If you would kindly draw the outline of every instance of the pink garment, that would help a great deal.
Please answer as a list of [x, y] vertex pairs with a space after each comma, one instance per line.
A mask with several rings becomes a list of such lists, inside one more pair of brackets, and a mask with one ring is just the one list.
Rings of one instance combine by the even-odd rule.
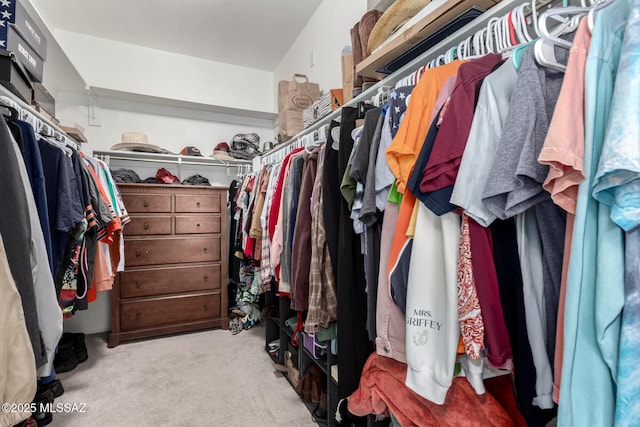
[[538, 159], [541, 164], [547, 164], [551, 167], [543, 186], [551, 195], [554, 202], [568, 212], [575, 214], [578, 189], [578, 185], [585, 179], [583, 166], [584, 150], [584, 98], [586, 59], [591, 38], [587, 24], [583, 18], [578, 28], [571, 48], [564, 80], [544, 144]]
[[364, 416], [370, 414], [388, 414], [390, 410], [402, 426], [475, 427], [500, 426], [515, 426], [514, 422], [501, 404], [490, 394], [477, 395], [472, 387], [465, 378], [454, 378], [443, 405], [438, 405], [422, 397], [404, 385], [407, 368], [406, 364], [372, 353], [364, 366], [358, 389], [350, 397], [348, 403], [349, 412], [357, 416]]
[[[271, 266], [276, 272], [276, 280], [280, 282], [279, 269], [276, 270], [280, 263], [280, 256], [283, 250], [283, 238], [284, 240], [283, 231], [283, 209], [284, 197], [281, 195], [279, 203], [277, 220], [272, 239], [272, 243], [270, 256]], [[290, 163], [282, 168], [281, 174], [282, 182], [286, 182], [290, 167]], [[284, 292], [290, 292], [290, 288], [281, 290]]]
[[446, 81], [442, 87], [439, 93], [433, 108], [429, 121], [431, 124], [440, 110], [449, 99], [453, 90], [455, 86], [457, 75], [451, 75]]
[[554, 376], [553, 399], [557, 404], [559, 400], [562, 372], [564, 317], [568, 263], [570, 258], [573, 228], [579, 185], [585, 179], [583, 166], [584, 152], [584, 97], [586, 60], [588, 53], [591, 37], [586, 20], [582, 19], [578, 28], [571, 48], [564, 80], [544, 144], [538, 159], [541, 164], [548, 164], [550, 169], [543, 186], [550, 194], [555, 203], [568, 212], [565, 239], [556, 335], [556, 343], [554, 359]]
[[390, 287], [388, 269], [388, 261], [390, 254], [392, 241], [396, 226], [399, 210], [398, 204], [387, 202], [384, 214], [384, 219], [381, 232], [380, 257], [376, 313], [376, 330], [377, 336], [375, 341], [377, 353], [384, 356], [406, 363], [405, 348], [405, 316], [390, 296]]

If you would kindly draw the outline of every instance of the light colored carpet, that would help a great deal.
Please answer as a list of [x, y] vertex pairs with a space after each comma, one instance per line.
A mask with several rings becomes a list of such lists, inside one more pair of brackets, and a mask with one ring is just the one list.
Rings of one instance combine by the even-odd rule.
[[86, 413], [55, 413], [52, 425], [65, 427], [88, 426], [316, 426], [304, 404], [281, 373], [274, 371], [269, 357], [264, 350], [264, 327], [257, 327], [236, 335], [226, 330], [215, 330], [121, 344], [113, 349], [108, 349], [104, 335], [90, 335], [86, 337], [89, 359], [72, 371], [58, 375], [65, 389], [64, 395], [57, 399], [56, 403], [86, 403]]

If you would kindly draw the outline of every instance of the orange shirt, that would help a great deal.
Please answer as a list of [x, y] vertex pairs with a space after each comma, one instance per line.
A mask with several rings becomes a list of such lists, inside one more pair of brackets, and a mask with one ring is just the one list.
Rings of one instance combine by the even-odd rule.
[[410, 174], [424, 142], [430, 123], [429, 119], [439, 94], [449, 78], [455, 76], [459, 67], [464, 61], [453, 61], [453, 62], [425, 71], [418, 83], [411, 94], [411, 100], [397, 133], [391, 144], [386, 151], [387, 162], [397, 179], [396, 183], [399, 192], [404, 194]]

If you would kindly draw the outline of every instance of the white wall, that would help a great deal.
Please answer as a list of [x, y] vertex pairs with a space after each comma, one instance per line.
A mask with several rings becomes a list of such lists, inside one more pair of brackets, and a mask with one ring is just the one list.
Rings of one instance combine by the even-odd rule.
[[61, 46], [88, 85], [115, 90], [172, 99], [258, 111], [274, 111], [273, 90], [273, 73], [212, 61], [71, 32], [56, 29], [55, 36]]
[[268, 121], [246, 118], [236, 118], [238, 123], [229, 123], [230, 118], [213, 113], [192, 111], [191, 110], [151, 105], [129, 101], [122, 101], [107, 99], [98, 99], [101, 115], [101, 126], [88, 126], [88, 97], [67, 93], [59, 93], [56, 102], [56, 116], [63, 123], [76, 123], [84, 128], [89, 144], [85, 146], [88, 150], [109, 150], [112, 145], [121, 142], [121, 132], [133, 131], [146, 133], [151, 143], [158, 145], [176, 154], [185, 146], [191, 145], [199, 148], [204, 155], [210, 155], [218, 142], [231, 140], [234, 134], [254, 132], [259, 135], [262, 141], [273, 141], [273, 130]]
[[[277, 85], [279, 80], [290, 80], [294, 73], [306, 74], [312, 82], [320, 84], [320, 89], [326, 93], [329, 89], [342, 88], [341, 55], [342, 50], [345, 45], [351, 45], [350, 30], [367, 10], [367, 0], [324, 0], [278, 66], [274, 72], [274, 90], [275, 110], [277, 110]], [[313, 51], [315, 65], [311, 66], [311, 55]]]

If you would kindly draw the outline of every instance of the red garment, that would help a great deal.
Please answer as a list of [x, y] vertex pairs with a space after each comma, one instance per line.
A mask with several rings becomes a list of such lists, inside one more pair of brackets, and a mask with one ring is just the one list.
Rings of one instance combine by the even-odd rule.
[[504, 318], [497, 274], [493, 257], [493, 246], [491, 230], [483, 227], [474, 220], [469, 217], [469, 234], [471, 245], [471, 256], [473, 271], [473, 275], [480, 304], [485, 330], [485, 349], [488, 360], [494, 366], [508, 369], [512, 368], [512, 351], [508, 332]]
[[498, 54], [489, 54], [477, 59], [460, 65], [457, 74], [456, 83], [447, 106], [447, 112], [444, 116], [433, 149], [423, 173], [423, 178], [419, 188], [424, 192], [432, 192], [453, 185], [457, 176], [458, 170], [470, 131], [475, 109], [476, 88], [483, 78], [490, 74], [496, 66], [502, 62], [502, 56]]
[[358, 389], [349, 397], [348, 408], [351, 413], [357, 416], [365, 416], [369, 414], [387, 414], [390, 410], [402, 426], [420, 426], [459, 427], [515, 426], [514, 422], [499, 402], [489, 394], [477, 395], [466, 378], [454, 378], [443, 405], [438, 405], [425, 399], [405, 386], [404, 381], [406, 377], [407, 365], [392, 359], [372, 353], [365, 364]]
[[273, 238], [280, 209], [280, 202], [282, 197], [284, 184], [284, 176], [287, 168], [293, 155], [303, 150], [305, 148], [299, 148], [294, 150], [289, 154], [285, 158], [279, 173], [277, 184], [273, 197], [271, 208], [268, 215], [268, 222], [269, 236]]

